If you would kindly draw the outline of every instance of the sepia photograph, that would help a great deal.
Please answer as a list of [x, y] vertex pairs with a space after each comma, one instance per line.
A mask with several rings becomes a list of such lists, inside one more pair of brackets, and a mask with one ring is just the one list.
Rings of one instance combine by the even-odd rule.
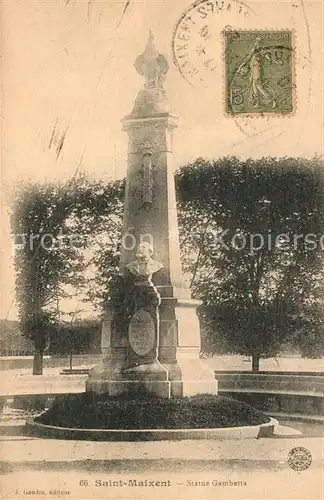
[[0, 498], [5, 499], [153, 499], [324, 500], [324, 23], [323, 0], [12, 0], [1, 0], [1, 66], [0, 411]]

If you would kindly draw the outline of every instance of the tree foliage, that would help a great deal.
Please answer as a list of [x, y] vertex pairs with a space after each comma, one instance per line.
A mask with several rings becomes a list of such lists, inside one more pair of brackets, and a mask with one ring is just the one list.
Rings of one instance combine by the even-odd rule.
[[[253, 355], [257, 370], [259, 357], [275, 355], [285, 339], [299, 331], [305, 331], [305, 325], [310, 325], [309, 316], [318, 325], [323, 314], [312, 316], [311, 311], [320, 310], [318, 289], [322, 275], [322, 261], [321, 257], [324, 216], [324, 182], [322, 165], [319, 160], [264, 158], [260, 160], [241, 161], [236, 158], [224, 158], [212, 163], [201, 158], [178, 171], [177, 188], [179, 200], [179, 221], [182, 228], [182, 256], [185, 270], [190, 279], [194, 295], [203, 300], [202, 317], [209, 330], [210, 350], [221, 337], [224, 348], [237, 353]], [[323, 335], [319, 325], [317, 336]]]
[[16, 294], [20, 325], [23, 334], [32, 340], [35, 346], [34, 374], [42, 373], [42, 356], [46, 347], [49, 330], [56, 320], [56, 304], [60, 291], [60, 284], [69, 282], [75, 271], [75, 255], [71, 248], [64, 248], [54, 243], [60, 235], [64, 233], [66, 217], [73, 202], [69, 193], [63, 192], [60, 184], [45, 184], [32, 183], [16, 187], [11, 225], [15, 246]]
[[[105, 184], [101, 182], [93, 181], [82, 175], [67, 184], [53, 183], [30, 183], [15, 186], [12, 202], [11, 230], [15, 249], [14, 261], [16, 280], [16, 295], [20, 326], [23, 335], [30, 339], [35, 344], [34, 374], [42, 374], [42, 358], [51, 332], [61, 320], [60, 299], [69, 299], [68, 287], [84, 292], [89, 299], [93, 298], [92, 281], [103, 285], [104, 290], [97, 290], [96, 295], [99, 301], [105, 297], [105, 274], [100, 272], [104, 267], [104, 263], [111, 259], [110, 263], [116, 265], [116, 240], [119, 236], [120, 226], [119, 216], [121, 204], [122, 181]], [[99, 241], [102, 235], [109, 235], [111, 243]], [[96, 279], [92, 277], [91, 268], [94, 264], [97, 271]], [[96, 253], [98, 246], [102, 251]]]
[[[324, 206], [322, 162], [318, 159], [309, 160], [294, 158], [250, 160], [244, 161], [232, 157], [211, 161], [200, 158], [179, 170], [176, 175], [180, 239], [184, 272], [195, 297], [202, 300], [201, 319], [207, 333], [206, 349], [252, 355], [257, 369], [259, 357], [275, 355], [287, 339], [294, 345], [299, 345], [307, 356], [323, 351], [323, 315], [322, 311], [323, 273], [322, 261]], [[81, 175], [64, 185], [57, 183], [38, 184], [34, 183], [16, 187], [13, 204], [12, 231], [16, 244], [15, 258], [16, 288], [21, 329], [25, 336], [33, 341], [37, 352], [43, 354], [49, 332], [59, 324], [70, 325], [72, 316], [78, 322], [77, 312], [81, 307], [71, 312], [68, 320], [64, 320], [59, 300], [71, 297], [71, 289], [77, 290], [78, 301], [91, 303], [93, 309], [104, 313], [106, 302], [114, 297], [114, 290], [118, 274], [125, 181], [97, 181]], [[36, 236], [30, 245], [31, 234]]]

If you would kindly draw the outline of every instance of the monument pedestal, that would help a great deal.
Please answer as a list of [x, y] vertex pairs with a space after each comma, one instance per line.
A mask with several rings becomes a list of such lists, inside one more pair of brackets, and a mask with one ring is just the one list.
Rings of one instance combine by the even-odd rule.
[[[200, 353], [200, 330], [199, 321], [196, 310], [202, 302], [188, 298], [176, 298], [162, 297], [160, 308], [159, 360], [168, 371], [169, 379], [171, 382], [171, 395], [175, 397], [188, 396], [199, 393], [208, 393], [217, 394], [218, 387], [213, 370], [209, 369], [199, 357]], [[184, 289], [182, 295], [186, 295], [189, 290]]]
[[[124, 336], [112, 334], [112, 309], [108, 312], [103, 322], [102, 333], [102, 351], [104, 356], [101, 362], [90, 371], [89, 378], [86, 383], [86, 390], [111, 395], [121, 394], [138, 395], [142, 393], [151, 393], [161, 397], [180, 397], [203, 393], [218, 394], [218, 384], [213, 371], [199, 358], [200, 348], [200, 336], [199, 321], [195, 310], [201, 302], [191, 299], [162, 298], [159, 310], [159, 325], [158, 356], [156, 360], [141, 363], [141, 359], [136, 360], [139, 364], [130, 365], [127, 342], [119, 342]], [[145, 336], [142, 340], [145, 344]]]

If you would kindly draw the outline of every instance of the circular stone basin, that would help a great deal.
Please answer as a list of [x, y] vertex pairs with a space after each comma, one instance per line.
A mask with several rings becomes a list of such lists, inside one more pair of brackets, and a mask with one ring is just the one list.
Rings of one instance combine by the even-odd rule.
[[39, 437], [48, 438], [74, 440], [107, 441], [153, 441], [170, 440], [233, 439], [247, 439], [273, 436], [274, 428], [278, 423], [277, 419], [270, 418], [268, 423], [262, 424], [258, 426], [232, 427], [215, 429], [185, 429], [181, 430], [171, 429], [167, 430], [161, 429], [125, 430], [105, 429], [107, 430], [89, 429], [76, 429], [44, 425], [34, 421], [27, 421], [25, 427], [28, 435]]
[[183, 439], [239, 439], [263, 437], [272, 435], [277, 421], [265, 415], [247, 404], [228, 397], [209, 395], [199, 395], [191, 397], [165, 399], [149, 396], [134, 398], [123, 396], [113, 397], [96, 395], [92, 393], [82, 393], [84, 394], [70, 395], [56, 398], [51, 408], [31, 421], [27, 421], [26, 426], [27, 433], [41, 437], [47, 437], [61, 439], [119, 441], [176, 440]]

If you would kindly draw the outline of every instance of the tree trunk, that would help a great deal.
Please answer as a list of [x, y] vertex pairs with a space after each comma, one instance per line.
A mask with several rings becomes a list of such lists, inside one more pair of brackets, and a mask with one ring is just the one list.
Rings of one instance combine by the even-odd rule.
[[252, 370], [253, 372], [257, 372], [259, 371], [260, 359], [259, 355], [252, 355]]
[[34, 353], [33, 364], [33, 375], [42, 375], [43, 373], [43, 358], [44, 350], [42, 349], [36, 348]]
[[71, 349], [70, 354], [70, 371], [72, 371], [72, 363], [73, 353]]

